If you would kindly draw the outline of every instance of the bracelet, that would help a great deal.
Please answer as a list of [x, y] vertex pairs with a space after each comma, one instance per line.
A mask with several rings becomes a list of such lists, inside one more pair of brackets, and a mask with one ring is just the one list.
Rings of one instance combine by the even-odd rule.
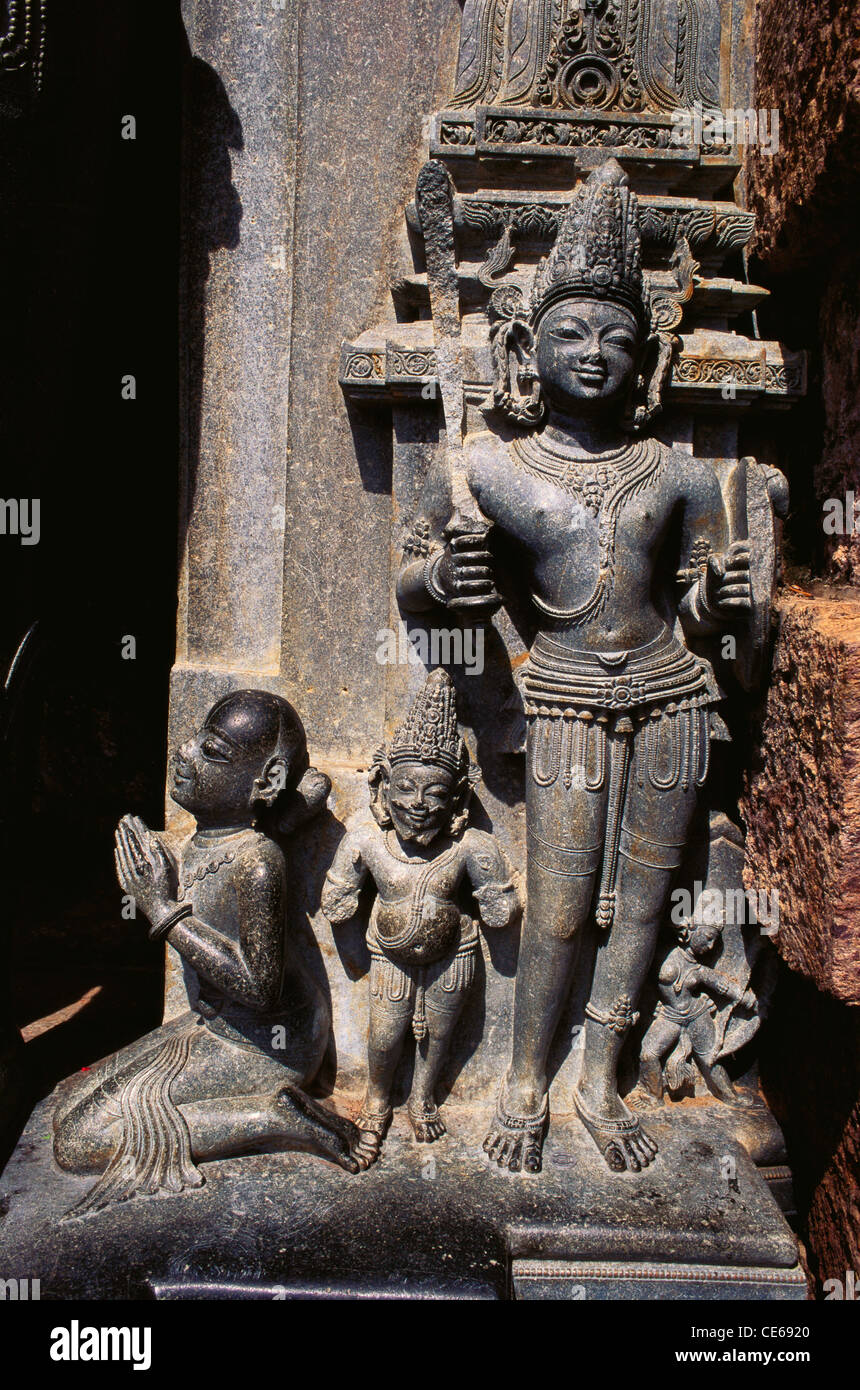
[[424, 562], [423, 571], [424, 584], [427, 591], [434, 600], [443, 605], [447, 604], [446, 596], [437, 585], [435, 579], [435, 572], [436, 568], [444, 556], [444, 550], [438, 550], [431, 553]]
[[193, 904], [187, 903], [178, 907], [165, 919], [156, 925], [151, 926], [148, 934], [151, 941], [160, 941], [180, 920], [192, 914]]
[[706, 588], [706, 572], [700, 572], [699, 581], [696, 592], [696, 605], [700, 616], [719, 624], [725, 620], [723, 615], [716, 609], [712, 608], [707, 599]]

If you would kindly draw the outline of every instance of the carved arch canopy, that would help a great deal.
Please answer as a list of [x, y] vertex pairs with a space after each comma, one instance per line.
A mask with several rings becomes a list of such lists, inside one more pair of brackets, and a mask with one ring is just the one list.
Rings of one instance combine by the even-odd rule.
[[497, 104], [535, 107], [638, 111], [720, 107], [721, 0], [465, 0], [453, 107]]

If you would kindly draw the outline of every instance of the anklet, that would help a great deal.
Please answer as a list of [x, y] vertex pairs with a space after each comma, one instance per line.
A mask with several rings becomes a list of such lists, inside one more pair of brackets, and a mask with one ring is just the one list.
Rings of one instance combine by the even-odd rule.
[[610, 1135], [618, 1134], [619, 1135], [630, 1134], [640, 1127], [640, 1122], [637, 1116], [632, 1115], [627, 1119], [618, 1120], [597, 1116], [589, 1112], [574, 1090], [573, 1099], [574, 1106], [579, 1116], [586, 1124], [590, 1124]]

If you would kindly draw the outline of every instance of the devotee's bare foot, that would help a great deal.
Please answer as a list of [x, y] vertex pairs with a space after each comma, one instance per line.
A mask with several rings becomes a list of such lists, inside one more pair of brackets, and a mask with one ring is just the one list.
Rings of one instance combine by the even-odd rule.
[[410, 1102], [407, 1107], [409, 1117], [417, 1143], [430, 1143], [434, 1142], [446, 1134], [446, 1128], [438, 1108], [434, 1105], [420, 1105]]
[[390, 1125], [393, 1111], [388, 1107], [383, 1113], [374, 1113], [364, 1108], [357, 1118], [355, 1123], [359, 1133], [359, 1141], [354, 1151], [360, 1169], [364, 1170], [370, 1167], [378, 1158], [384, 1138]]
[[361, 1165], [358, 1155], [361, 1136], [356, 1126], [313, 1101], [297, 1087], [287, 1083], [275, 1094], [273, 1103], [276, 1113], [291, 1147], [296, 1147], [330, 1160], [351, 1173], [359, 1172]]
[[615, 1109], [619, 1112], [616, 1116], [600, 1116], [593, 1113], [585, 1105], [581, 1094], [577, 1089], [574, 1093], [574, 1104], [578, 1115], [594, 1141], [611, 1171], [619, 1173], [626, 1171], [639, 1172], [653, 1161], [658, 1151], [656, 1144], [642, 1127], [638, 1118], [618, 1099]]

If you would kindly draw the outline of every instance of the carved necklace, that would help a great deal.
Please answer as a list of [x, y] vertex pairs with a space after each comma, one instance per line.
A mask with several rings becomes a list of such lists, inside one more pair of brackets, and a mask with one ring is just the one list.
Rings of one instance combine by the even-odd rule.
[[575, 497], [593, 517], [597, 517], [605, 495], [617, 473], [618, 464], [630, 451], [630, 445], [589, 458], [574, 457], [542, 436], [527, 436], [515, 439], [514, 446], [517, 461], [526, 471], [550, 481]]
[[[433, 880], [438, 871], [446, 867], [456, 858], [459, 848], [458, 842], [453, 842], [433, 859], [425, 862], [412, 887], [410, 913], [409, 919], [405, 927], [396, 937], [386, 938], [385, 946], [390, 949], [404, 947], [412, 941], [422, 925], [426, 900], [433, 886]], [[407, 858], [399, 848], [396, 852], [392, 847], [393, 831], [388, 830], [385, 837], [386, 846], [393, 857], [400, 862], [416, 866], [423, 862]]]
[[[180, 884], [177, 901], [182, 902], [195, 884], [201, 882], [210, 875], [215, 875], [226, 865], [234, 862], [236, 855], [235, 849], [222, 851], [218, 854], [189, 874], [183, 874]], [[234, 839], [252, 832], [246, 827], [241, 830], [233, 832], [228, 838]]]
[[591, 596], [585, 603], [572, 610], [555, 609], [533, 594], [532, 599], [539, 611], [570, 626], [578, 626], [597, 617], [604, 609], [614, 587], [616, 529], [622, 507], [636, 495], [657, 480], [663, 467], [663, 451], [655, 440], [636, 441], [619, 449], [588, 459], [575, 458], [539, 436], [523, 436], [513, 441], [512, 454], [517, 464], [532, 475], [549, 481], [576, 499], [598, 522], [599, 565], [597, 582]]
[[[425, 860], [419, 857], [410, 857], [400, 848], [396, 832], [390, 828], [385, 831], [385, 841], [386, 847], [393, 858], [404, 864], [414, 867], [429, 864], [434, 864], [441, 856], [442, 852], [437, 852], [435, 859]], [[443, 839], [448, 837], [439, 836]]]

